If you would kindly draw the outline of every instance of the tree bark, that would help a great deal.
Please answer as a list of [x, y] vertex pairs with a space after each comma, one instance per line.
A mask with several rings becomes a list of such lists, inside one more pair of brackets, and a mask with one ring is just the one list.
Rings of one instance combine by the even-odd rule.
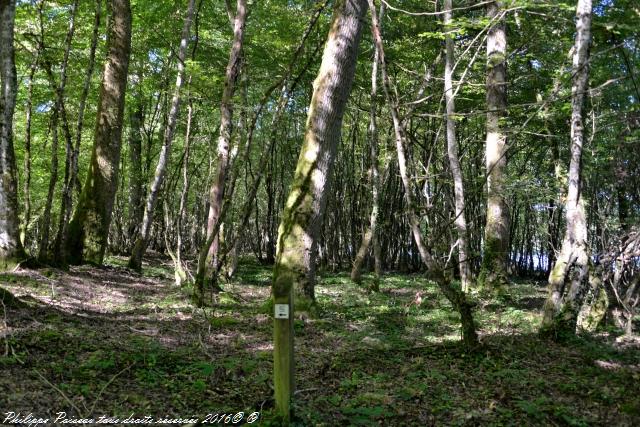
[[451, 171], [454, 183], [455, 221], [454, 221], [458, 236], [458, 242], [459, 265], [461, 284], [463, 292], [468, 292], [472, 279], [472, 275], [468, 260], [469, 249], [467, 233], [467, 223], [465, 215], [465, 200], [463, 178], [458, 152], [458, 146], [456, 134], [455, 109], [453, 86], [452, 80], [454, 57], [454, 43], [451, 35], [452, 7], [452, 0], [444, 0], [445, 50], [446, 48], [445, 59], [444, 84], [446, 110], [447, 152]]
[[192, 100], [189, 98], [187, 110], [187, 125], [186, 130], [182, 176], [183, 184], [180, 198], [178, 215], [177, 220], [177, 241], [175, 254], [174, 271], [175, 282], [177, 286], [181, 286], [186, 280], [187, 276], [182, 264], [182, 237], [184, 216], [187, 205], [189, 189], [189, 166], [191, 131], [193, 112]]
[[218, 227], [217, 223], [221, 221], [221, 213], [226, 184], [230, 163], [230, 150], [233, 120], [233, 96], [235, 92], [237, 79], [240, 73], [241, 60], [244, 38], [247, 11], [246, 0], [237, 0], [234, 27], [234, 36], [225, 76], [224, 85], [220, 109], [221, 118], [217, 148], [217, 171], [209, 194], [210, 200], [207, 224], [207, 243], [213, 235], [213, 241], [210, 245], [206, 245], [201, 250], [208, 254], [205, 263], [199, 263], [196, 278], [196, 287], [202, 296], [207, 274], [207, 264], [215, 263], [219, 244], [217, 237], [214, 233]]
[[25, 113], [25, 149], [24, 164], [25, 176], [23, 184], [24, 200], [24, 220], [22, 225], [21, 238], [21, 243], [24, 245], [29, 232], [29, 227], [31, 220], [31, 193], [30, 195], [31, 186], [31, 130], [33, 106], [33, 81], [38, 62], [39, 51], [38, 51], [31, 65], [27, 85], [27, 99]]
[[60, 85], [58, 89], [59, 104], [61, 108], [63, 121], [63, 127], [65, 139], [65, 173], [63, 182], [62, 197], [58, 222], [58, 227], [53, 249], [53, 260], [57, 263], [64, 263], [66, 256], [64, 256], [63, 245], [68, 229], [68, 221], [71, 210], [72, 198], [72, 180], [73, 146], [72, 137], [64, 105], [64, 100], [67, 76], [66, 71], [72, 41], [75, 30], [75, 19], [77, 14], [78, 4], [79, 0], [75, 0], [72, 7], [69, 27], [65, 44], [66, 44], [60, 79]]
[[599, 286], [594, 276], [590, 278], [591, 265], [587, 237], [587, 227], [584, 200], [582, 193], [582, 159], [584, 138], [583, 115], [583, 104], [588, 85], [589, 69], [589, 54], [591, 39], [591, 26], [592, 4], [591, 0], [578, 0], [576, 12], [576, 33], [573, 66], [570, 163], [568, 175], [568, 186], [565, 212], [567, 225], [560, 253], [549, 277], [549, 294], [545, 304], [541, 333], [551, 335], [557, 335], [568, 332], [573, 333], [581, 329], [578, 323], [578, 317], [586, 294], [591, 286], [595, 292]]
[[[61, 118], [64, 132], [66, 153], [65, 173], [69, 173], [69, 165], [71, 137], [64, 99], [67, 74], [67, 68], [75, 26], [75, 19], [77, 11], [77, 1], [71, 7], [69, 26], [65, 39], [63, 58], [60, 68], [60, 80], [58, 84], [53, 71], [53, 65], [46, 55], [42, 4], [38, 10], [40, 26], [40, 32], [39, 49], [42, 50], [44, 66], [50, 86], [55, 95], [55, 101], [50, 123], [52, 132], [51, 161], [50, 165], [51, 171], [46, 201], [42, 219], [38, 258], [41, 261], [46, 262], [52, 259], [49, 246], [51, 227], [51, 213], [54, 195], [58, 180], [58, 170], [59, 122]], [[64, 207], [66, 196], [63, 189], [63, 200], [60, 206]], [[54, 244], [54, 255], [60, 250]]]
[[[361, 268], [371, 243], [373, 243], [374, 265], [374, 290], [379, 290], [379, 280], [381, 271], [380, 250], [377, 222], [379, 212], [380, 196], [380, 184], [378, 150], [379, 140], [378, 135], [377, 118], [378, 67], [379, 57], [378, 47], [375, 45], [372, 66], [371, 78], [369, 135], [370, 145], [371, 169], [372, 201], [372, 206], [369, 218], [369, 223], [368, 227], [363, 235], [361, 243], [355, 258], [351, 272], [351, 280], [358, 284], [361, 279]], [[384, 2], [380, 7], [380, 20], [384, 13]]]
[[293, 289], [305, 280], [307, 271], [304, 259], [307, 246], [304, 240], [316, 238], [319, 230], [319, 221], [314, 221], [314, 217], [321, 216], [326, 202], [329, 180], [338, 143], [341, 137], [342, 118], [354, 77], [363, 18], [367, 9], [365, 0], [340, 0], [335, 3], [331, 27], [325, 47], [321, 66], [314, 84], [314, 89], [308, 114], [305, 135], [288, 199], [283, 212], [280, 225], [272, 291], [274, 304], [288, 306], [289, 313], [288, 318], [274, 318], [274, 381], [276, 408], [278, 414], [288, 423], [290, 415], [290, 404], [294, 388], [293, 332], [293, 320], [294, 304]]
[[508, 283], [508, 275], [507, 271], [509, 244], [509, 217], [504, 184], [507, 163], [506, 154], [506, 136], [501, 123], [506, 114], [507, 101], [506, 64], [506, 27], [502, 9], [502, 1], [498, 0], [487, 5], [487, 14], [489, 19], [496, 20], [488, 32], [487, 39], [486, 122], [486, 145], [485, 149], [487, 182], [487, 217], [486, 221], [482, 265], [478, 283], [490, 289], [500, 288]]
[[[72, 160], [72, 174], [70, 178], [71, 184], [76, 191], [78, 198], [80, 194], [81, 188], [79, 177], [79, 166], [78, 162], [84, 124], [84, 114], [94, 69], [95, 67], [95, 57], [98, 39], [100, 32], [100, 27], [102, 12], [101, 0], [96, 0], [93, 30], [88, 64], [78, 109], [78, 117], [76, 127], [76, 135]], [[68, 235], [65, 236], [65, 243]]]
[[142, 258], [146, 250], [149, 240], [154, 212], [157, 201], [165, 176], [175, 132], [180, 107], [181, 95], [181, 89], [183, 84], [185, 71], [185, 60], [186, 56], [191, 24], [193, 17], [195, 0], [189, 0], [188, 6], [184, 22], [177, 61], [178, 74], [177, 75], [174, 94], [172, 100], [166, 128], [165, 129], [163, 143], [152, 183], [150, 187], [146, 202], [140, 234], [137, 239], [128, 262], [129, 267], [136, 270], [141, 270], [142, 264]]
[[129, 199], [128, 206], [129, 210], [128, 215], [128, 249], [132, 249], [136, 239], [139, 234], [144, 211], [143, 204], [142, 137], [141, 131], [144, 123], [144, 109], [142, 87], [142, 82], [143, 78], [141, 69], [139, 71], [136, 82], [133, 88], [136, 100], [135, 104], [129, 107], [129, 135], [128, 139], [129, 171]]
[[16, 101], [17, 84], [14, 47], [14, 25], [16, 4], [15, 0], [0, 0], [0, 82], [2, 86], [0, 90], [0, 270], [10, 269], [25, 259], [26, 255], [20, 240], [17, 187], [17, 177], [13, 139], [13, 118]]
[[372, 31], [374, 41], [378, 47], [384, 93], [390, 108], [393, 124], [399, 170], [404, 192], [407, 213], [411, 231], [421, 259], [428, 269], [430, 278], [436, 282], [442, 292], [460, 314], [464, 344], [472, 349], [478, 346], [478, 342], [471, 304], [466, 299], [465, 294], [451, 284], [450, 280], [445, 276], [443, 268], [433, 256], [424, 239], [415, 207], [407, 164], [407, 157], [405, 152], [403, 128], [400, 121], [397, 104], [392, 98], [390, 83], [386, 68], [384, 49], [375, 7], [373, 0], [368, 0], [372, 18]]
[[[66, 146], [65, 174], [64, 178], [58, 230], [55, 241], [53, 258], [56, 263], [66, 263], [66, 242], [69, 230], [69, 222], [72, 211], [74, 187], [79, 194], [80, 187], [78, 177], [78, 159], [83, 127], [85, 109], [95, 62], [95, 54], [99, 32], [101, 11], [101, 0], [96, 0], [96, 6], [92, 39], [90, 49], [89, 60], [82, 92], [80, 97], [76, 127], [75, 144], [74, 144], [65, 113], [63, 118]], [[68, 34], [68, 47], [70, 47], [71, 38], [73, 34], [74, 20], [78, 5], [78, 0], [73, 5], [73, 13]], [[64, 63], [66, 67], [69, 49], [66, 50]], [[66, 75], [61, 80], [61, 92], [64, 92], [63, 80], [66, 79]]]
[[107, 3], [110, 14], [107, 35], [107, 56], [104, 69], [99, 99], [94, 140], [89, 172], [76, 209], [69, 227], [69, 238], [66, 244], [69, 263], [76, 264], [86, 262], [98, 264], [102, 263], [107, 245], [107, 241], [118, 178], [126, 85], [131, 45], [131, 9], [129, 0], [112, 0]]

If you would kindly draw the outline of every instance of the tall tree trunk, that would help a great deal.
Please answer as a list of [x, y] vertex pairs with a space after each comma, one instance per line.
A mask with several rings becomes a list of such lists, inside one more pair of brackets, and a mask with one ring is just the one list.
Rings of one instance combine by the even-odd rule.
[[33, 104], [33, 81], [38, 62], [39, 51], [38, 51], [31, 65], [27, 85], [27, 99], [25, 113], [25, 149], [24, 162], [25, 176], [23, 184], [24, 198], [24, 220], [22, 225], [21, 240], [23, 246], [29, 231], [29, 225], [31, 221], [31, 196], [30, 192], [31, 186], [31, 131]]
[[69, 238], [66, 243], [69, 262], [75, 264], [86, 262], [101, 264], [104, 258], [118, 178], [121, 148], [121, 141], [128, 68], [131, 46], [131, 9], [129, 0], [113, 0], [106, 3], [110, 13], [107, 35], [107, 54], [100, 91], [94, 140], [89, 172], [76, 209], [69, 227]]
[[192, 102], [189, 98], [187, 110], [187, 125], [186, 129], [184, 153], [182, 176], [183, 184], [180, 198], [178, 215], [177, 220], [177, 241], [175, 254], [174, 271], [175, 282], [177, 286], [181, 286], [186, 280], [187, 276], [182, 264], [181, 253], [182, 255], [182, 238], [184, 217], [188, 199], [189, 187], [189, 172], [190, 143], [193, 109]]
[[[64, 263], [66, 257], [62, 248], [68, 229], [68, 218], [71, 212], [72, 196], [72, 184], [71, 179], [72, 175], [73, 151], [73, 144], [71, 132], [67, 118], [66, 110], [63, 111], [63, 126], [65, 141], [65, 173], [64, 177], [57, 233], [54, 243], [52, 259], [57, 263]], [[64, 99], [66, 83], [66, 69], [71, 48], [71, 44], [75, 30], [75, 19], [77, 14], [78, 4], [79, 0], [75, 0], [72, 6], [69, 28], [66, 41], [66, 45], [58, 92], [60, 106], [64, 109]]]
[[[217, 155], [216, 174], [210, 190], [210, 203], [207, 224], [207, 244], [209, 239], [219, 227], [218, 223], [221, 219], [221, 213], [230, 161], [230, 150], [233, 120], [233, 96], [235, 92], [237, 79], [240, 73], [241, 60], [244, 38], [247, 11], [246, 0], [237, 0], [236, 11], [234, 22], [234, 36], [226, 72], [220, 110], [221, 117], [217, 149]], [[199, 263], [196, 278], [196, 287], [202, 296], [207, 274], [207, 264], [215, 263], [218, 249], [218, 240], [216, 235], [213, 240], [212, 245], [206, 245], [201, 250], [207, 253], [208, 262]]]
[[185, 67], [184, 65], [186, 56], [191, 24], [193, 16], [195, 0], [189, 0], [188, 7], [185, 17], [180, 44], [177, 61], [178, 74], [176, 80], [175, 88], [164, 136], [163, 143], [152, 183], [150, 187], [146, 202], [140, 234], [133, 248], [128, 264], [129, 267], [137, 270], [141, 270], [142, 262], [142, 258], [146, 250], [149, 240], [154, 212], [157, 201], [164, 179], [169, 159], [179, 113], [181, 97], [181, 89], [184, 81]]
[[15, 156], [13, 144], [13, 117], [15, 108], [17, 85], [14, 49], [14, 24], [16, 4], [15, 0], [0, 0], [0, 82], [2, 86], [0, 90], [0, 270], [9, 269], [25, 259], [26, 255], [20, 240], [18, 208], [17, 179]]
[[[371, 171], [372, 199], [372, 206], [369, 218], [369, 224], [364, 234], [358, 251], [356, 254], [351, 273], [351, 280], [359, 284], [361, 277], [361, 268], [367, 253], [370, 244], [373, 243], [374, 262], [374, 289], [379, 290], [379, 281], [381, 269], [380, 260], [380, 245], [378, 236], [377, 221], [379, 211], [380, 197], [380, 184], [378, 150], [379, 143], [377, 122], [376, 118], [377, 112], [378, 70], [379, 54], [377, 46], [375, 46], [374, 56], [372, 66], [371, 79], [369, 137], [370, 143]], [[380, 20], [384, 13], [384, 2], [380, 7]]]
[[293, 330], [293, 315], [294, 307], [293, 288], [304, 282], [307, 272], [304, 259], [308, 236], [315, 237], [319, 230], [319, 221], [313, 221], [313, 217], [324, 210], [330, 176], [337, 146], [341, 136], [342, 118], [353, 81], [362, 24], [367, 7], [365, 0], [338, 0], [335, 4], [333, 17], [319, 72], [314, 84], [314, 89], [309, 109], [304, 140], [287, 202], [283, 211], [280, 226], [272, 292], [276, 308], [287, 307], [288, 316], [274, 319], [274, 380], [276, 411], [288, 423], [290, 415], [290, 405], [294, 387]]
[[394, 131], [399, 170], [404, 192], [407, 213], [411, 231], [421, 259], [428, 269], [430, 278], [436, 282], [442, 292], [460, 314], [464, 344], [470, 348], [475, 348], [478, 344], [476, 329], [471, 306], [466, 299], [465, 294], [453, 286], [445, 275], [443, 268], [432, 254], [424, 239], [413, 200], [413, 195], [408, 170], [407, 157], [405, 153], [403, 128], [399, 116], [397, 104], [392, 98], [389, 77], [387, 73], [385, 59], [383, 43], [373, 0], [368, 0], [372, 18], [372, 28], [373, 38], [378, 48], [384, 93], [391, 111]]
[[504, 184], [506, 169], [506, 136], [501, 122], [506, 114], [507, 101], [506, 62], [507, 51], [506, 40], [506, 27], [502, 9], [503, 5], [501, 0], [497, 0], [487, 5], [487, 14], [489, 19], [496, 21], [488, 32], [487, 38], [486, 123], [486, 145], [485, 149], [487, 182], [487, 217], [486, 221], [482, 265], [478, 283], [490, 289], [500, 288], [508, 283], [508, 275], [507, 271], [509, 244], [509, 217]]
[[458, 146], [456, 134], [455, 113], [454, 95], [452, 79], [454, 58], [454, 43], [451, 35], [452, 7], [452, 0], [444, 0], [445, 49], [446, 47], [445, 59], [444, 86], [446, 105], [447, 152], [454, 185], [455, 215], [455, 224], [458, 236], [459, 267], [462, 287], [463, 292], [467, 292], [471, 283], [472, 276], [468, 260], [469, 249], [467, 234], [467, 224], [465, 214], [465, 199], [463, 181], [463, 177], [458, 154]]
[[[65, 93], [67, 73], [66, 73], [75, 26], [75, 19], [77, 12], [77, 0], [72, 6], [69, 25], [65, 40], [65, 47], [60, 70], [60, 82], [56, 82], [52, 64], [46, 57], [46, 50], [44, 40], [44, 32], [42, 12], [42, 6], [39, 10], [40, 18], [40, 48], [43, 52], [45, 69], [50, 85], [55, 94], [55, 102], [51, 120], [52, 139], [51, 170], [49, 185], [42, 223], [42, 233], [40, 238], [38, 259], [42, 261], [48, 261], [52, 258], [49, 249], [49, 241], [52, 205], [58, 178], [58, 151], [59, 137], [58, 128], [59, 120], [62, 118], [66, 152], [65, 175], [69, 173], [71, 146], [71, 137], [64, 99]], [[62, 208], [66, 200], [66, 195], [63, 189], [63, 195]], [[54, 246], [59, 252], [59, 247]]]
[[[89, 60], [82, 92], [80, 97], [76, 127], [75, 141], [73, 142], [66, 116], [63, 116], [66, 146], [65, 175], [64, 179], [58, 229], [55, 241], [53, 257], [56, 263], [66, 263], [66, 242], [69, 230], [69, 222], [72, 210], [74, 187], [79, 194], [80, 187], [78, 179], [78, 159], [84, 120], [84, 114], [95, 62], [95, 54], [99, 32], [101, 9], [101, 0], [96, 0], [96, 6], [92, 39], [90, 49]], [[73, 24], [78, 5], [77, 0], [73, 7], [73, 16], [70, 25], [68, 36], [69, 43], [73, 32]], [[66, 62], [67, 50], [65, 58]]]
[[[70, 178], [71, 184], [75, 189], [79, 198], [81, 187], [79, 177], [79, 163], [78, 165], [80, 147], [84, 125], [84, 114], [94, 69], [95, 67], [95, 57], [98, 39], [100, 32], [100, 26], [102, 11], [101, 0], [96, 0], [93, 30], [88, 63], [78, 109], [78, 116], [76, 126], [76, 135], [72, 160], [72, 174]], [[68, 236], [68, 228], [65, 237], [65, 247]], [[67, 209], [71, 209], [70, 205]], [[66, 215], [70, 216], [70, 212]]]
[[583, 104], [588, 85], [592, 6], [591, 0], [578, 0], [576, 12], [576, 35], [573, 59], [573, 68], [570, 163], [568, 177], [568, 186], [566, 204], [566, 221], [567, 225], [561, 251], [549, 277], [549, 295], [545, 303], [541, 333], [555, 335], [565, 332], [574, 333], [581, 328], [577, 321], [587, 291], [601, 292], [597, 282], [590, 274], [591, 265], [587, 237], [587, 227], [581, 179], [584, 136], [583, 117]]
[[51, 149], [50, 173], [48, 189], [40, 227], [41, 231], [40, 238], [38, 244], [38, 259], [41, 261], [46, 261], [48, 256], [49, 243], [51, 220], [51, 213], [54, 195], [58, 177], [58, 154], [59, 136], [58, 132], [59, 110], [56, 105], [51, 113], [50, 126], [52, 136]]
[[129, 202], [128, 223], [127, 227], [129, 242], [129, 250], [132, 249], [135, 240], [139, 234], [144, 211], [143, 206], [142, 137], [141, 131], [144, 121], [144, 111], [142, 87], [142, 72], [140, 68], [137, 76], [137, 80], [133, 88], [136, 100], [134, 105], [129, 106], [129, 135], [128, 139], [129, 171]]

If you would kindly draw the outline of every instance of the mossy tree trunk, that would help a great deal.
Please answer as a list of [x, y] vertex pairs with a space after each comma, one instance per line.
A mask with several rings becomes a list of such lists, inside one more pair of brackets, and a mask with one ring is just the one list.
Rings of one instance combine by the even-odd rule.
[[15, 108], [17, 84], [14, 48], [14, 25], [16, 4], [15, 0], [0, 0], [0, 82], [2, 86], [0, 90], [0, 270], [10, 269], [26, 258], [20, 238], [19, 226], [16, 165], [13, 141], [13, 117]]
[[466, 346], [472, 349], [478, 347], [478, 340], [471, 305], [467, 300], [464, 293], [452, 285], [450, 279], [445, 275], [442, 267], [433, 255], [424, 238], [416, 211], [408, 170], [408, 164], [404, 146], [405, 135], [400, 121], [397, 103], [392, 97], [391, 87], [386, 67], [383, 43], [379, 28], [379, 23], [373, 0], [368, 0], [372, 18], [372, 32], [374, 41], [378, 48], [384, 93], [391, 112], [399, 170], [404, 191], [404, 197], [411, 231], [421, 259], [428, 269], [428, 275], [439, 287], [445, 296], [459, 313], [461, 317], [463, 340]]
[[177, 74], [174, 92], [164, 134], [163, 143], [154, 175], [147, 197], [140, 233], [134, 245], [128, 264], [131, 269], [142, 270], [142, 258], [148, 246], [155, 208], [159, 197], [170, 158], [171, 148], [175, 133], [181, 102], [181, 91], [185, 76], [185, 61], [189, 39], [190, 29], [194, 11], [195, 0], [189, 0], [184, 22], [178, 53], [177, 64]]
[[293, 335], [294, 289], [304, 282], [307, 273], [305, 262], [306, 240], [316, 238], [321, 222], [313, 219], [322, 217], [337, 146], [341, 136], [342, 119], [354, 77], [362, 24], [367, 8], [366, 0], [339, 0], [335, 3], [333, 17], [320, 68], [314, 84], [314, 89], [308, 114], [304, 141], [300, 154], [289, 195], [282, 216], [280, 224], [272, 291], [275, 305], [283, 304], [289, 307], [289, 319], [274, 319], [274, 380], [276, 411], [288, 423], [290, 415], [290, 401], [293, 395], [294, 385]]
[[485, 229], [482, 264], [478, 282], [481, 286], [491, 289], [500, 288], [508, 283], [507, 269], [509, 246], [509, 216], [504, 185], [506, 169], [506, 135], [501, 122], [505, 118], [507, 103], [507, 83], [506, 78], [507, 66], [506, 62], [507, 52], [506, 28], [502, 1], [495, 1], [487, 5], [487, 17], [495, 21], [489, 30], [487, 36], [486, 123], [486, 141], [485, 152], [487, 183], [487, 216]]
[[[582, 159], [584, 138], [583, 109], [585, 94], [588, 86], [589, 66], [589, 53], [591, 37], [592, 0], [578, 0], [576, 12], [576, 34], [573, 58], [573, 68], [570, 163], [569, 167], [566, 206], [566, 229], [561, 250], [549, 277], [549, 294], [544, 307], [544, 314], [541, 332], [545, 334], [556, 335], [563, 333], [574, 333], [582, 328], [578, 319], [587, 292], [598, 293], [602, 283], [594, 277], [590, 277], [591, 264], [588, 245], [586, 216], [582, 188]], [[597, 297], [591, 299], [596, 303], [600, 300]]]
[[93, 147], [88, 175], [71, 222], [69, 226], [69, 237], [66, 243], [69, 263], [76, 264], [84, 262], [101, 264], [107, 247], [107, 240], [117, 184], [121, 150], [121, 141], [126, 87], [131, 44], [131, 9], [129, 0], [113, 0], [106, 3], [110, 14], [107, 32], [107, 54], [100, 91]]

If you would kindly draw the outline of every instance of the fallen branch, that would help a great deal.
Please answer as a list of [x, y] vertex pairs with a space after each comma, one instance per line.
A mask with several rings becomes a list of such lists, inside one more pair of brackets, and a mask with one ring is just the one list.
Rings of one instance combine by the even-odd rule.
[[33, 372], [34, 372], [45, 382], [60, 394], [76, 411], [81, 417], [83, 413], [76, 405], [75, 405], [63, 391], [53, 384], [42, 375], [38, 370], [34, 369], [33, 368]]
[[111, 378], [101, 389], [96, 398], [95, 398], [88, 415], [94, 414], [93, 413], [96, 405], [103, 393], [110, 384], [119, 376], [123, 373], [128, 370], [133, 366], [135, 365], [135, 361], [117, 373], [113, 376]]

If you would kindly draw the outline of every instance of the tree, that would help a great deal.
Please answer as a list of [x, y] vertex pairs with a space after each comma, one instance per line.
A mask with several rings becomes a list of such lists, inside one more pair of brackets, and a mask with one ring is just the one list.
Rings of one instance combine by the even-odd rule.
[[576, 32], [573, 59], [573, 77], [571, 95], [571, 132], [570, 163], [568, 175], [565, 216], [567, 224], [561, 250], [549, 277], [549, 294], [545, 303], [542, 330], [543, 334], [561, 334], [565, 332], [574, 333], [582, 328], [582, 324], [577, 321], [585, 296], [590, 287], [592, 291], [600, 292], [600, 280], [590, 275], [591, 263], [588, 242], [588, 234], [582, 180], [582, 162], [584, 138], [583, 110], [585, 97], [588, 85], [591, 36], [592, 4], [591, 0], [579, 0], [576, 9]]
[[[374, 47], [374, 56], [372, 64], [369, 121], [369, 128], [368, 128], [370, 144], [371, 168], [371, 191], [372, 203], [371, 212], [369, 218], [369, 225], [362, 237], [361, 245], [356, 255], [351, 272], [351, 280], [357, 283], [360, 282], [362, 262], [363, 263], [369, 247], [373, 242], [374, 268], [374, 272], [375, 276], [374, 287], [377, 290], [379, 286], [379, 280], [381, 272], [381, 267], [380, 246], [378, 232], [378, 218], [380, 207], [380, 181], [378, 151], [379, 140], [378, 136], [377, 115], [378, 70], [379, 54], [377, 46]], [[380, 9], [380, 20], [384, 13], [384, 3], [382, 3]]]
[[[75, 144], [72, 144], [70, 131], [66, 130], [66, 149], [67, 155], [65, 165], [65, 177], [63, 185], [62, 198], [62, 202], [60, 206], [59, 225], [54, 247], [54, 260], [58, 263], [65, 263], [65, 243], [68, 238], [69, 224], [72, 210], [74, 187], [79, 194], [80, 186], [78, 179], [78, 171], [79, 167], [78, 160], [84, 124], [84, 115], [95, 64], [95, 55], [99, 33], [102, 9], [101, 4], [102, 0], [96, 0], [95, 9], [94, 22], [88, 63], [79, 102], [78, 113], [76, 125]], [[71, 34], [72, 27], [70, 27], [69, 34]], [[78, 8], [75, 4], [74, 11]], [[64, 128], [68, 130], [68, 125]]]
[[506, 78], [507, 66], [507, 51], [506, 28], [502, 1], [498, 0], [487, 4], [487, 15], [492, 23], [487, 36], [486, 123], [486, 139], [485, 154], [487, 181], [487, 215], [484, 240], [482, 266], [478, 282], [489, 288], [498, 288], [507, 283], [507, 269], [509, 245], [509, 215], [505, 192], [506, 154], [506, 136], [502, 125], [507, 109], [507, 82]]
[[374, 0], [368, 0], [372, 18], [372, 35], [378, 49], [384, 93], [388, 103], [392, 118], [399, 171], [404, 191], [404, 199], [411, 232], [419, 253], [420, 258], [427, 268], [430, 278], [435, 281], [442, 292], [460, 314], [461, 320], [463, 340], [466, 346], [471, 349], [477, 348], [478, 344], [475, 321], [473, 317], [472, 306], [467, 300], [464, 293], [452, 285], [449, 279], [445, 276], [443, 267], [431, 253], [431, 249], [424, 238], [413, 197], [413, 193], [408, 168], [408, 157], [404, 146], [405, 142], [405, 132], [400, 120], [397, 103], [392, 97], [390, 81], [386, 65], [384, 47], [374, 3]]
[[465, 202], [463, 178], [458, 152], [458, 146], [456, 134], [454, 93], [452, 80], [454, 59], [454, 45], [451, 26], [452, 14], [452, 0], [445, 0], [444, 4], [445, 50], [444, 93], [445, 93], [446, 109], [447, 151], [450, 168], [454, 183], [455, 221], [454, 221], [458, 236], [458, 248], [460, 276], [462, 289], [465, 293], [469, 288], [472, 276], [468, 259], [469, 253], [467, 230], [467, 223], [465, 215]]
[[94, 140], [89, 172], [69, 228], [69, 238], [67, 242], [68, 261], [73, 264], [88, 262], [98, 264], [102, 263], [105, 253], [114, 200], [117, 187], [120, 158], [125, 96], [131, 43], [131, 10], [129, 0], [114, 0], [107, 3], [110, 14], [107, 33], [107, 56], [104, 68], [99, 98]]
[[17, 86], [14, 47], [14, 25], [16, 4], [15, 0], [0, 0], [0, 81], [2, 85], [0, 92], [0, 270], [9, 269], [22, 261], [26, 258], [20, 237], [19, 227], [16, 164], [13, 142], [13, 117], [15, 108]]
[[247, 12], [247, 0], [237, 0], [236, 10], [233, 27], [234, 36], [225, 75], [223, 92], [220, 107], [220, 123], [217, 147], [217, 155], [216, 174], [209, 193], [209, 209], [207, 225], [207, 238], [205, 244], [202, 248], [196, 276], [196, 286], [202, 296], [206, 279], [208, 263], [216, 263], [218, 248], [218, 234], [222, 218], [221, 214], [225, 190], [231, 159], [231, 138], [233, 127], [233, 98], [236, 88], [236, 83], [240, 73]]
[[273, 277], [272, 294], [275, 307], [286, 307], [288, 314], [285, 318], [274, 318], [274, 387], [277, 413], [288, 423], [290, 412], [290, 402], [295, 387], [293, 347], [293, 315], [295, 307], [293, 289], [304, 281], [307, 271], [304, 258], [308, 245], [304, 242], [317, 237], [320, 222], [313, 219], [323, 216], [336, 149], [340, 139], [343, 115], [354, 77], [363, 18], [368, 7], [365, 0], [340, 0], [335, 3], [332, 21], [319, 72], [314, 82], [314, 88], [307, 118], [305, 134], [292, 184], [279, 227], [277, 253]]
[[147, 247], [151, 232], [152, 221], [156, 203], [163, 183], [167, 168], [180, 108], [181, 94], [181, 89], [183, 84], [185, 71], [185, 60], [194, 8], [195, 0], [189, 0], [184, 22], [178, 53], [177, 64], [177, 74], [175, 88], [167, 123], [164, 134], [163, 143], [156, 168], [153, 180], [147, 197], [140, 234], [134, 246], [128, 263], [129, 267], [141, 271], [142, 259]]

